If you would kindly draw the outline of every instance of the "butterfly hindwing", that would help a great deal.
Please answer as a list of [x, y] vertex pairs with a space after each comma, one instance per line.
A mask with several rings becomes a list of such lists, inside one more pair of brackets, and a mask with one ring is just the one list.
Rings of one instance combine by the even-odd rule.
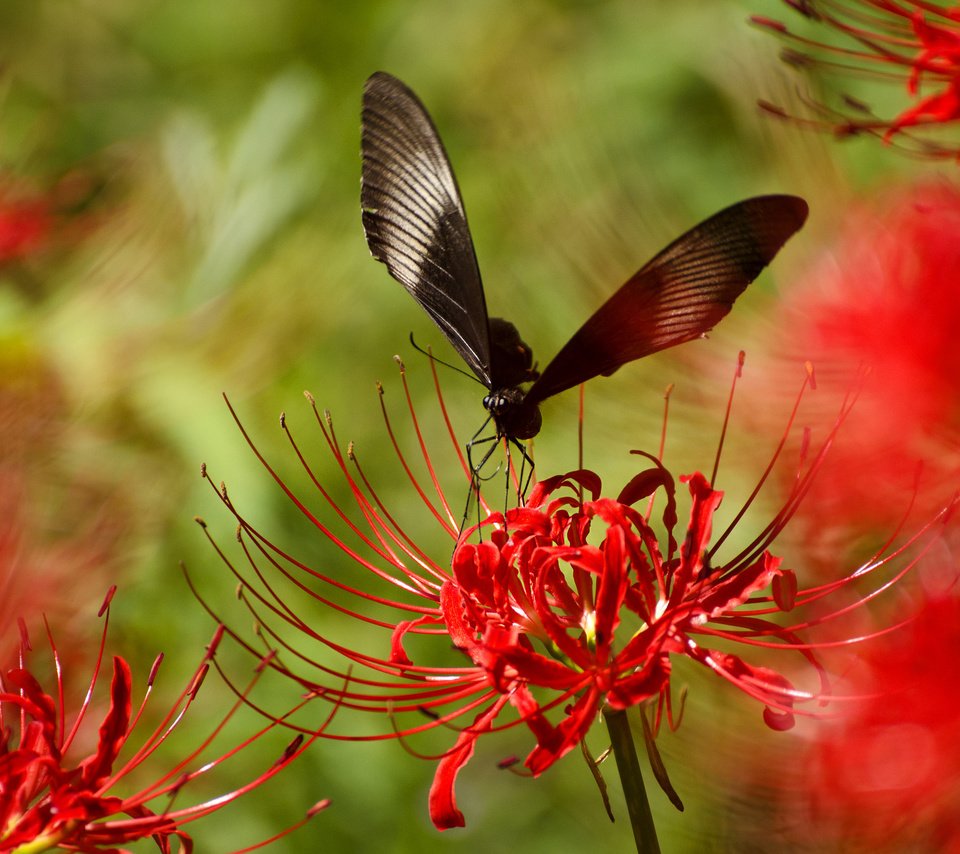
[[432, 318], [470, 368], [485, 385], [491, 387], [489, 326], [481, 278], [461, 196], [443, 144], [424, 106], [410, 89], [389, 74], [376, 72], [366, 82], [363, 96], [361, 209], [367, 243], [374, 258], [386, 264], [391, 275], [400, 282]]
[[775, 195], [751, 198], [724, 209], [682, 235], [638, 271], [586, 321], [548, 365], [527, 393], [526, 401], [536, 403], [597, 376], [610, 374], [626, 363], [704, 335], [729, 312], [735, 300], [803, 224], [808, 210], [805, 201], [795, 196]]

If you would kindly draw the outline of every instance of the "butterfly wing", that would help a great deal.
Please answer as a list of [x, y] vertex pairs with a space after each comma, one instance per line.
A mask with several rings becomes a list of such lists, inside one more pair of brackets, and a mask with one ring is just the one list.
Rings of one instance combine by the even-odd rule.
[[368, 246], [374, 258], [386, 264], [389, 271], [423, 307], [478, 378], [491, 387], [488, 316], [478, 266], [462, 200], [446, 152], [430, 116], [416, 95], [398, 79], [379, 71], [365, 82], [362, 112], [362, 166], [361, 197], [362, 219]]
[[609, 375], [626, 363], [706, 334], [730, 311], [734, 301], [772, 259], [790, 236], [802, 226], [809, 210], [804, 200], [794, 196], [776, 195], [750, 198], [723, 210], [683, 234], [638, 271], [593, 314], [560, 351], [529, 390], [525, 399], [533, 404], [599, 375]]

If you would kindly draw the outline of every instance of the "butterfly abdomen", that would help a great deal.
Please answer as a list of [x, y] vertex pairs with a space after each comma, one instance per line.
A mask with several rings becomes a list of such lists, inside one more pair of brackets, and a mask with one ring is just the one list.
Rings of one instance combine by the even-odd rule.
[[497, 387], [504, 388], [514, 387], [537, 379], [540, 375], [533, 364], [532, 349], [522, 339], [514, 324], [502, 318], [489, 318], [489, 328], [491, 376], [495, 381]]

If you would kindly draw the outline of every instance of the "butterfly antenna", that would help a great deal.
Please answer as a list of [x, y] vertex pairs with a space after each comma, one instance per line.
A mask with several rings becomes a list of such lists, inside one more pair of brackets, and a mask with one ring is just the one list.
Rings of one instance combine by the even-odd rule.
[[414, 339], [412, 331], [409, 337], [410, 342], [414, 349], [424, 355], [433, 362], [444, 366], [473, 380], [483, 385], [478, 378], [471, 373], [440, 359], [434, 355], [430, 349], [424, 349], [417, 345]]

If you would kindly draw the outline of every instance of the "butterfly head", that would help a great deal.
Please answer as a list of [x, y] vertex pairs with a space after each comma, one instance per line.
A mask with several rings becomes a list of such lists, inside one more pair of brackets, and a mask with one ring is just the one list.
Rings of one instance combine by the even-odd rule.
[[526, 393], [520, 388], [515, 386], [492, 391], [483, 400], [483, 405], [491, 414], [496, 425], [498, 435], [517, 440], [525, 440], [533, 437], [540, 431], [542, 420], [538, 405], [526, 399]]

